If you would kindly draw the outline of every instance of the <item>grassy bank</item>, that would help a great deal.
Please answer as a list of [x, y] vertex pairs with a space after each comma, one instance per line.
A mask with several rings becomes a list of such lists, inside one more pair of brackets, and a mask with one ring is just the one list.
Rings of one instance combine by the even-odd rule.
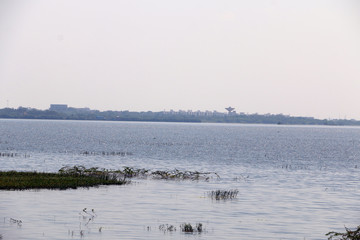
[[126, 183], [126, 180], [121, 180], [108, 174], [104, 172], [100, 172], [88, 174], [70, 173], [58, 172], [60, 173], [50, 173], [28, 172], [6, 171], [0, 171], [0, 189], [5, 190], [14, 190], [37, 189], [75, 189], [79, 187], [90, 187], [102, 185], [120, 185]]

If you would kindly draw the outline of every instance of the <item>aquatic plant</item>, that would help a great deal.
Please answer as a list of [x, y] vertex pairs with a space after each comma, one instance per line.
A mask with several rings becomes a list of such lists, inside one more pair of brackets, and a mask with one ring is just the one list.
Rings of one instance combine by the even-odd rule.
[[172, 225], [166, 224], [162, 224], [159, 226], [159, 230], [165, 232], [163, 233], [167, 232], [171, 232], [176, 231], [176, 227]]
[[67, 169], [62, 169], [57, 173], [48, 173], [28, 172], [6, 171], [0, 171], [0, 189], [11, 190], [38, 189], [68, 189], [70, 188], [75, 189], [79, 187], [89, 187], [103, 185], [121, 185], [127, 183], [125, 180], [119, 179], [115, 176], [105, 171], [100, 171], [96, 170], [88, 172], [87, 173], [86, 169], [76, 166], [73, 168]]
[[345, 228], [346, 232], [345, 233], [333, 232], [335, 231], [329, 232], [325, 235], [330, 237], [328, 237], [328, 240], [360, 240], [360, 225], [359, 225], [356, 230], [352, 230], [346, 227]]
[[[102, 168], [103, 169], [97, 168], [99, 167], [85, 168], [84, 166], [80, 165], [76, 165], [72, 167], [66, 166], [60, 169], [58, 172], [63, 175], [87, 176], [105, 180], [116, 181], [120, 181], [123, 175], [121, 171], [114, 171]], [[125, 178], [121, 181], [125, 182]]]
[[180, 228], [182, 232], [185, 232], [190, 233], [194, 232], [194, 230], [191, 224], [189, 223], [184, 223], [180, 225]]
[[129, 152], [117, 151], [113, 151], [109, 152], [103, 151], [98, 152], [90, 151], [83, 151], [79, 154], [87, 156], [95, 156], [99, 155], [108, 156], [126, 156], [133, 155], [133, 153]]
[[302, 164], [297, 164], [293, 165], [289, 164], [283, 164], [285, 165], [281, 165], [281, 168], [289, 171], [298, 170], [310, 170], [310, 166]]
[[150, 173], [152, 174], [149, 174], [155, 179], [175, 180], [203, 180], [208, 181], [211, 177], [212, 173], [218, 177], [216, 178], [220, 178], [218, 174], [216, 173], [207, 172], [189, 171], [180, 171], [176, 169], [175, 170], [169, 171], [162, 171], [158, 170]]
[[0, 152], [0, 157], [15, 157], [19, 154], [16, 153], [10, 152]]
[[217, 173], [207, 172], [190, 171], [168, 170], [161, 170], [151, 171], [147, 169], [141, 168], [137, 169], [132, 167], [125, 166], [122, 170], [116, 170], [100, 169], [96, 167], [90, 168], [86, 168], [81, 165], [76, 165], [71, 167], [67, 166], [64, 167], [59, 170], [59, 173], [64, 174], [82, 175], [103, 177], [115, 179], [123, 179], [124, 182], [127, 179], [138, 177], [143, 178], [151, 177], [152, 179], [173, 180], [203, 180], [207, 181], [211, 178], [215, 176], [220, 179], [220, 177]]
[[236, 189], [234, 190], [216, 190], [209, 192], [208, 191], [208, 196], [212, 198], [212, 199], [219, 200], [223, 200], [232, 199], [236, 198], [239, 191]]
[[249, 175], [245, 175], [247, 176], [240, 174], [240, 175], [232, 179], [235, 181], [240, 181], [249, 182]]
[[124, 167], [123, 170], [110, 170], [96, 167], [88, 168], [81, 165], [76, 165], [74, 166], [64, 166], [56, 173], [23, 172], [11, 171], [0, 171], [0, 189], [16, 190], [31, 189], [39, 189], [43, 188], [52, 189], [64, 189], [82, 187], [89, 187], [101, 185], [121, 185], [131, 182], [127, 180], [136, 177], [157, 179], [168, 180], [191, 180], [195, 181], [202, 180], [207, 181], [214, 177], [220, 178], [217, 173], [192, 171], [180, 171], [176, 169], [169, 171], [163, 171], [157, 170], [152, 172], [146, 169], [137, 169], [130, 167]]
[[196, 227], [197, 232], [201, 233], [203, 231], [202, 224], [203, 223], [198, 223], [197, 222]]
[[122, 171], [120, 170], [116, 171], [119, 173], [125, 174], [124, 175], [125, 178], [142, 177], [147, 176], [149, 172], [149, 170], [145, 169], [135, 169], [131, 167], [124, 167]]
[[25, 158], [31, 157], [30, 156], [30, 154], [26, 154], [26, 153], [23, 155], [19, 153], [9, 152], [0, 152], [0, 157], [7, 157], [11, 158], [15, 157], [22, 156]]
[[193, 232], [202, 233], [203, 231], [202, 223], [197, 223], [195, 227], [194, 227], [189, 223], [184, 223], [180, 225], [180, 228], [182, 232], [189, 233], [195, 233]]

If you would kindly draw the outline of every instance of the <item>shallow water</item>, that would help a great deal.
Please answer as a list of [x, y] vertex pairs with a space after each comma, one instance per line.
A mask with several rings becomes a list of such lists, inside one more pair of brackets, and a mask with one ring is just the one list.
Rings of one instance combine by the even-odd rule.
[[[261, 125], [156, 123], [62, 121], [0, 120], [0, 153], [15, 153], [15, 157], [0, 157], [0, 170], [30, 170], [54, 172], [66, 165], [82, 164], [88, 167], [100, 167], [118, 169], [127, 166], [154, 170], [163, 169], [170, 170], [174, 169], [210, 172], [217, 172], [221, 178], [214, 178], [209, 181], [168, 181], [144, 179], [135, 179], [129, 185], [60, 191], [49, 190], [31, 191], [0, 191], [0, 232], [4, 239], [289, 239], [326, 239], [325, 233], [334, 230], [343, 232], [343, 226], [356, 227], [360, 221], [359, 194], [360, 128], [350, 127], [267, 126]], [[216, 201], [208, 197], [207, 192], [218, 189], [239, 189], [238, 197], [232, 200]], [[200, 221], [206, 230], [200, 234], [183, 234], [178, 226], [185, 221], [194, 225]], [[178, 229], [173, 232], [159, 231], [160, 224], [172, 224]], [[89, 222], [89, 216], [81, 211], [85, 208], [94, 209], [96, 216]], [[21, 220], [21, 225], [11, 222], [10, 218]], [[111, 152], [125, 153], [111, 156]], [[84, 150], [94, 154], [89, 155], [83, 154]]]

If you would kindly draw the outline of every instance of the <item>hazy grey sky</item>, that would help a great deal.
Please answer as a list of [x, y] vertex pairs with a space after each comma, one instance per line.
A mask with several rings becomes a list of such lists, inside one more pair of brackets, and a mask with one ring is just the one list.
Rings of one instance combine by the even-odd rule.
[[156, 111], [173, 109], [212, 110], [224, 111], [225, 107], [232, 105], [239, 112], [256, 113], [278, 113], [326, 118], [360, 118], [360, 1], [356, 0], [215, 0], [0, 0], [0, 109], [7, 106], [16, 108], [20, 106], [47, 109], [51, 103], [64, 103], [74, 107], [86, 107], [103, 110], [115, 110]]

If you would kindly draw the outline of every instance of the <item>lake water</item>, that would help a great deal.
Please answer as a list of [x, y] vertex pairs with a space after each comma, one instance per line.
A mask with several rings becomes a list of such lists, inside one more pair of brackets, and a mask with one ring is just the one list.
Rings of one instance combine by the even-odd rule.
[[[131, 184], [119, 186], [103, 186], [95, 188], [59, 191], [55, 190], [0, 191], [0, 233], [4, 239], [287, 239], [327, 239], [325, 234], [330, 231], [344, 231], [344, 226], [355, 227], [360, 224], [360, 128], [354, 127], [288, 126], [222, 124], [160, 123], [79, 121], [15, 120], [0, 120], [0, 153], [13, 153], [14, 157], [0, 156], [0, 170], [37, 171], [56, 172], [63, 166], [83, 165], [87, 167], [98, 167], [110, 169], [121, 169], [125, 166], [155, 170], [170, 170], [174, 169], [217, 173], [221, 178], [214, 177], [208, 181], [174, 181], [143, 179], [133, 179]], [[216, 201], [208, 197], [208, 191], [236, 189], [240, 192], [236, 199]], [[180, 232], [179, 225], [186, 222], [191, 224], [202, 223], [205, 230], [201, 233], [187, 234]], [[171, 232], [158, 230], [162, 224], [174, 225], [178, 230]], [[83, 154], [86, 150], [94, 154]], [[89, 221], [90, 213], [95, 217]], [[85, 207], [89, 214], [82, 212]], [[22, 220], [20, 225], [14, 220]], [[120, 152], [114, 155], [105, 153]]]

